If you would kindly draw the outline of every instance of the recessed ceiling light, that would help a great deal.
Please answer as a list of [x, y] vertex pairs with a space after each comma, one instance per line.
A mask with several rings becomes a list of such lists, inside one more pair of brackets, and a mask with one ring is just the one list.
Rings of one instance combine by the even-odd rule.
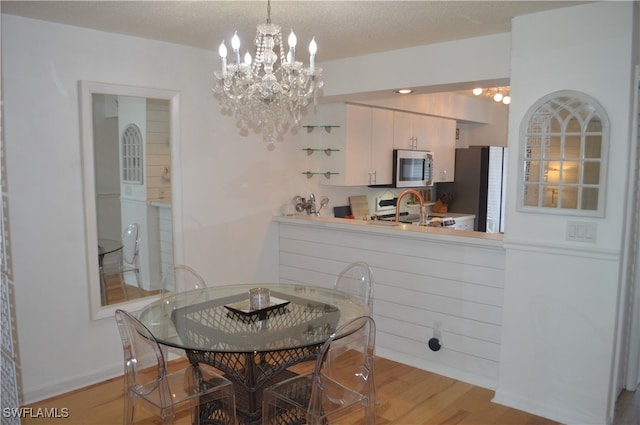
[[413, 93], [413, 90], [409, 89], [399, 89], [395, 91], [395, 93], [400, 94], [409, 94]]

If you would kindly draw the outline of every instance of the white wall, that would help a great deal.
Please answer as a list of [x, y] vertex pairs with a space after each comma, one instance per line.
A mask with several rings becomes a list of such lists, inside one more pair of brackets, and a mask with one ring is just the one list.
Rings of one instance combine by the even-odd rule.
[[270, 220], [272, 214], [297, 193], [315, 191], [315, 181], [307, 181], [295, 164], [303, 152], [292, 142], [277, 143], [276, 150], [269, 151], [259, 135], [240, 136], [233, 119], [219, 114], [219, 102], [212, 96], [213, 70], [219, 66], [215, 52], [10, 16], [2, 15], [2, 66], [4, 115], [9, 193], [11, 197], [9, 216], [12, 235], [13, 272], [16, 285], [16, 309], [24, 401], [29, 402], [122, 373], [122, 352], [115, 322], [111, 319], [91, 321], [89, 312], [83, 212], [78, 80], [87, 80], [175, 90], [180, 91], [183, 186], [184, 258], [212, 284], [276, 280], [277, 276], [277, 258]]
[[[306, 155], [296, 141], [300, 134], [268, 151], [258, 135], [240, 136], [232, 119], [219, 114], [219, 104], [211, 95], [212, 71], [220, 66], [214, 52], [2, 15], [2, 74], [12, 250], [23, 388], [27, 403], [121, 372], [121, 347], [113, 320], [90, 321], [89, 316], [83, 221], [77, 83], [80, 79], [180, 90], [183, 187], [184, 261], [199, 270], [211, 284], [246, 281], [277, 280], [276, 234], [269, 218], [295, 195], [313, 192], [331, 197], [331, 206], [346, 204], [349, 195], [376, 193], [376, 189], [321, 187], [301, 174]], [[429, 85], [508, 77], [513, 66], [510, 128], [517, 128], [527, 106], [549, 91], [569, 88], [585, 91], [600, 100], [612, 119], [612, 146], [607, 216], [598, 222], [598, 251], [593, 255], [578, 256], [562, 243], [565, 219], [516, 213], [513, 203], [508, 208], [508, 240], [545, 246], [560, 243], [571, 259], [563, 264], [555, 258], [544, 264], [559, 268], [556, 274], [543, 272], [544, 267], [524, 269], [532, 274], [515, 273], [529, 264], [516, 248], [508, 252], [505, 303], [504, 331], [499, 388], [503, 400], [541, 414], [569, 419], [604, 419], [612, 352], [617, 286], [615, 264], [621, 237], [618, 208], [623, 201], [614, 188], [624, 185], [629, 105], [617, 103], [629, 95], [630, 4], [607, 3], [570, 8], [515, 20], [513, 53], [508, 34], [418, 48], [425, 63], [408, 70], [412, 84]], [[392, 58], [397, 65], [412, 48], [401, 51], [318, 64], [325, 69], [325, 93], [337, 96], [404, 85], [402, 74], [386, 68], [367, 67], [367, 78], [351, 79], [367, 64], [385, 62], [379, 58]], [[552, 68], [538, 58], [570, 58]], [[510, 145], [517, 154], [517, 134], [510, 130]], [[525, 386], [525, 371], [532, 371], [533, 383]], [[515, 182], [509, 186], [509, 199], [515, 199]], [[532, 348], [532, 354], [523, 353], [519, 347]], [[563, 32], [552, 37], [556, 24]], [[573, 277], [568, 284], [557, 277]], [[562, 367], [554, 367], [556, 357]]]
[[[639, 14], [631, 2], [604, 2], [517, 17], [512, 26], [511, 92], [513, 99], [510, 109], [509, 128], [509, 175], [518, 176], [521, 122], [528, 108], [546, 94], [565, 89], [580, 91], [592, 96], [604, 107], [611, 123], [605, 218], [589, 218], [517, 212], [518, 181], [512, 178], [508, 183], [506, 236], [506, 275], [500, 377], [495, 400], [500, 402], [566, 423], [601, 424], [610, 422], [615, 396], [613, 378], [620, 261], [630, 140], [630, 112], [634, 53], [633, 25]], [[570, 243], [565, 240], [567, 220], [587, 221], [597, 225], [596, 243]]]
[[378, 90], [385, 95], [400, 87], [418, 87], [422, 86], [443, 87], [464, 82], [502, 80], [509, 77], [510, 47], [510, 36], [507, 32], [500, 34], [416, 47], [326, 62], [321, 64], [325, 78], [324, 95], [331, 99], [339, 98], [346, 94], [370, 93]]
[[[91, 321], [89, 317], [82, 195], [78, 80], [86, 80], [180, 91], [181, 112], [182, 206], [174, 205], [183, 220], [184, 261], [200, 272], [210, 284], [277, 280], [277, 240], [271, 216], [298, 194], [306, 197], [311, 192], [332, 198], [329, 207], [348, 204], [348, 195], [375, 193], [375, 189], [318, 187], [318, 178], [308, 180], [303, 174], [306, 155], [297, 143], [301, 132], [269, 151], [259, 135], [241, 136], [232, 118], [221, 115], [219, 102], [212, 96], [213, 70], [219, 67], [217, 52], [2, 15], [2, 70], [8, 181], [11, 197], [10, 214], [23, 390], [26, 403], [121, 373], [121, 348], [115, 324], [111, 319]], [[476, 64], [483, 77], [508, 76], [508, 36], [502, 35], [459, 43], [459, 55], [454, 43], [424, 49], [432, 74], [420, 73], [424, 84], [440, 83], [453, 53], [457, 66], [456, 78], [473, 79], [472, 64]], [[344, 61], [325, 66], [325, 88], [340, 93], [345, 73], [330, 71]], [[477, 50], [494, 52], [486, 62], [468, 56], [466, 52]], [[375, 90], [380, 76], [361, 90]], [[433, 55], [442, 50], [447, 51], [441, 62]], [[381, 78], [395, 85], [400, 75], [394, 79]], [[488, 61], [496, 54], [502, 61]], [[48, 362], [42, 362], [43, 353], [47, 353]], [[369, 56], [360, 60], [375, 60]]]

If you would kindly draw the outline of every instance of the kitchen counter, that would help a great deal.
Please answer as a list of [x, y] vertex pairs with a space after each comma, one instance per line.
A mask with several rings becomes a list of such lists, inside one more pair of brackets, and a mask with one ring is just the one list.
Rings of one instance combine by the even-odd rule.
[[[324, 228], [338, 229], [415, 239], [436, 240], [455, 243], [501, 247], [504, 234], [479, 232], [464, 230], [459, 230], [443, 227], [431, 227], [385, 221], [374, 220], [370, 221], [329, 217], [320, 217], [304, 215], [294, 215], [290, 216], [280, 216], [274, 217], [274, 221], [283, 223]], [[474, 216], [467, 214], [445, 213], [441, 214], [430, 214], [431, 217], [436, 216], [459, 218]]]

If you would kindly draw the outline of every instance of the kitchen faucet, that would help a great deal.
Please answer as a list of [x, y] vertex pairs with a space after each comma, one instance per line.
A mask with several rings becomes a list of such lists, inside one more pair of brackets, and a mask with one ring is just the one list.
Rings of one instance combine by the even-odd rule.
[[420, 219], [419, 224], [423, 225], [422, 224], [426, 223], [427, 217], [426, 211], [423, 198], [420, 193], [416, 190], [412, 189], [406, 189], [397, 197], [396, 204], [396, 208], [395, 221], [398, 222], [399, 220], [400, 209], [401, 201], [403, 197], [409, 194], [413, 194], [418, 198], [420, 206]]

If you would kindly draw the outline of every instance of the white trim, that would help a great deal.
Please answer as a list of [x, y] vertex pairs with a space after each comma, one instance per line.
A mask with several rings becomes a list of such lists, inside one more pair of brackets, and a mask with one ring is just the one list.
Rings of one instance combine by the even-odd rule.
[[118, 377], [123, 375], [123, 366], [121, 361], [119, 364], [102, 368], [92, 369], [90, 373], [77, 376], [70, 378], [53, 381], [48, 381], [46, 385], [39, 386], [29, 391], [24, 392], [23, 397], [23, 405], [27, 405], [62, 394]]
[[376, 357], [380, 357], [433, 373], [480, 387], [492, 390], [495, 390], [497, 386], [497, 380], [466, 372], [456, 368], [447, 367], [436, 363], [427, 361], [407, 354], [381, 347], [376, 347]]
[[[71, 378], [61, 379], [38, 386], [31, 390], [24, 392], [22, 399], [22, 405], [27, 405], [35, 403], [92, 385], [102, 383], [109, 380], [123, 377], [123, 364], [120, 359], [117, 364], [105, 367], [95, 369], [91, 369], [90, 373], [84, 373]], [[183, 357], [169, 351], [169, 362]]]
[[[635, 391], [640, 381], [640, 281], [640, 273], [636, 273], [635, 279], [631, 283], [633, 286], [629, 290], [630, 301], [631, 305], [628, 311], [629, 317], [628, 342], [626, 348], [627, 352], [625, 357], [627, 361], [623, 366], [626, 370], [624, 381], [624, 388], [631, 391]], [[640, 135], [638, 129], [640, 125], [640, 66], [636, 66], [636, 70], [635, 87], [636, 87], [633, 110], [633, 122], [631, 138], [633, 147], [640, 144]], [[636, 270], [638, 265], [638, 256], [631, 260], [636, 263]], [[636, 236], [636, 241], [640, 240], [640, 237]]]
[[575, 257], [594, 258], [609, 261], [619, 261], [620, 251], [616, 250], [610, 250], [600, 249], [594, 245], [587, 245], [583, 247], [577, 246], [573, 244], [549, 243], [547, 242], [543, 243], [527, 240], [519, 240], [510, 238], [502, 243], [505, 250], [518, 250], [523, 251], [538, 252], [555, 255], [565, 255]]
[[527, 412], [539, 416], [551, 419], [564, 424], [606, 424], [603, 418], [584, 415], [580, 415], [575, 409], [560, 409], [555, 406], [550, 408], [551, 404], [544, 404], [532, 402], [530, 398], [524, 398], [512, 393], [506, 392], [498, 388], [492, 402]]

